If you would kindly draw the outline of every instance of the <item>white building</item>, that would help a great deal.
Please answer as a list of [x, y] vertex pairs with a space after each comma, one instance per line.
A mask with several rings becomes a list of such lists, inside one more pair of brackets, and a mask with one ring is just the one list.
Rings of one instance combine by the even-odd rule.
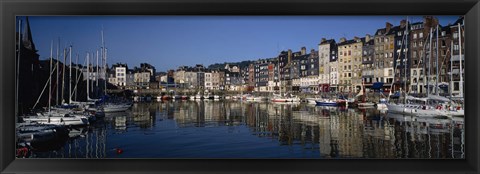
[[205, 72], [204, 75], [205, 75], [205, 79], [204, 83], [205, 89], [212, 90], [213, 88], [213, 82], [212, 73], [210, 72]]
[[114, 64], [112, 68], [114, 72], [114, 76], [116, 79], [115, 78], [115, 83], [111, 83], [113, 84], [120, 87], [128, 85], [127, 84], [127, 70], [128, 68], [126, 64], [122, 64], [118, 63], [116, 64]]

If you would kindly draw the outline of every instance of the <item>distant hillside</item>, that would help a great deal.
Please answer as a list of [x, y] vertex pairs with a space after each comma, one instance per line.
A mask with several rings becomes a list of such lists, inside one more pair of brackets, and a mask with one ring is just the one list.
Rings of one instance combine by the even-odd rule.
[[252, 63], [255, 61], [246, 60], [248, 61], [236, 62], [231, 62], [219, 63], [213, 64], [208, 66], [209, 69], [222, 69], [224, 68], [226, 64], [234, 64], [239, 65], [242, 70], [245, 67], [250, 66], [248, 65]]

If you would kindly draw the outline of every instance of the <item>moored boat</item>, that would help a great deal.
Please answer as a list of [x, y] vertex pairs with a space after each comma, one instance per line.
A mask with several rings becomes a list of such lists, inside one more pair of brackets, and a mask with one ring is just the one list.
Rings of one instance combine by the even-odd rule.
[[316, 105], [319, 106], [338, 106], [338, 102], [333, 100], [327, 99], [324, 99], [320, 100], [316, 100]]

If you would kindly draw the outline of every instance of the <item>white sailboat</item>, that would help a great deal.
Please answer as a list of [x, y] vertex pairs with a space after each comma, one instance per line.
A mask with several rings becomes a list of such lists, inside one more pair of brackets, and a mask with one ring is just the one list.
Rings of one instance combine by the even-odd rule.
[[[52, 110], [51, 103], [51, 90], [49, 92], [48, 109], [48, 111], [44, 112], [38, 112], [37, 115], [29, 116], [23, 116], [21, 119], [26, 122], [34, 122], [44, 124], [66, 125], [79, 126], [85, 125], [89, 124], [87, 117], [82, 114], [79, 114], [67, 112], [61, 112], [57, 110]], [[56, 66], [53, 70], [52, 68], [53, 62], [52, 58], [53, 48], [52, 48], [51, 47], [50, 66], [50, 75], [49, 79], [47, 83], [50, 84], [50, 90], [51, 88], [51, 84], [52, 76], [51, 76], [53, 72], [58, 66], [58, 61], [56, 62]], [[43, 90], [40, 96], [40, 98], [43, 93]], [[52, 42], [52, 47], [53, 47], [53, 40]], [[34, 108], [37, 105], [35, 104]], [[58, 68], [57, 71], [58, 73]], [[38, 99], [37, 102], [38, 104]]]
[[358, 104], [357, 104], [359, 108], [374, 108], [375, 104], [372, 102], [368, 101], [368, 102], [366, 101], [367, 95], [367, 93], [365, 91], [364, 82], [362, 77], [362, 86], [361, 86], [362, 88], [359, 93], [356, 97], [362, 96], [363, 97], [363, 101], [362, 102], [358, 102]]
[[[127, 110], [131, 108], [132, 106], [132, 104], [130, 103], [126, 103], [122, 102], [118, 103], [108, 103], [104, 101], [103, 105], [99, 108], [101, 110], [106, 113], [111, 112], [122, 112]], [[106, 67], [107, 53], [108, 50], [106, 49], [104, 40], [103, 29], [101, 33], [102, 43], [102, 59], [104, 60], [105, 66], [103, 67]], [[98, 101], [101, 99], [90, 99], [87, 94], [89, 101]], [[106, 77], [104, 79], [106, 82], [107, 77], [107, 75], [106, 70], [105, 68], [104, 76]], [[97, 56], [97, 74], [99, 73], [98, 70], [98, 53]], [[104, 92], [106, 96], [106, 83], [105, 81], [105, 88]], [[98, 78], [96, 78], [97, 82], [98, 85]]]
[[[413, 97], [408, 95], [406, 91], [404, 91], [403, 91], [405, 95], [404, 98], [403, 103], [386, 103], [388, 110], [388, 112], [395, 113], [410, 115], [419, 116], [446, 116], [446, 113], [442, 111], [437, 109], [429, 104], [429, 101], [432, 99], [426, 98], [419, 98]], [[405, 44], [402, 44], [401, 49], [401, 53], [405, 54], [402, 49], [403, 45], [405, 45], [405, 47], [408, 47], [408, 42], [406, 42], [406, 36], [407, 38], [409, 33], [408, 30], [408, 20], [407, 18], [407, 22], [406, 33], [401, 41], [405, 43]], [[430, 32], [430, 46], [431, 44], [431, 40], [432, 36], [431, 34], [432, 30]], [[406, 65], [404, 65], [405, 72], [407, 70]], [[405, 56], [405, 61], [404, 61], [406, 64], [406, 60], [407, 56]], [[391, 94], [392, 89], [391, 91], [390, 89], [390, 94]], [[426, 91], [429, 93], [429, 90]], [[390, 96], [388, 97], [390, 100]], [[394, 70], [396, 67], [395, 65]], [[406, 87], [404, 89], [406, 90]], [[431, 48], [430, 51], [432, 50]], [[428, 79], [427, 82], [428, 83]], [[406, 82], [405, 85], [406, 86]], [[428, 84], [427, 85], [428, 88]]]

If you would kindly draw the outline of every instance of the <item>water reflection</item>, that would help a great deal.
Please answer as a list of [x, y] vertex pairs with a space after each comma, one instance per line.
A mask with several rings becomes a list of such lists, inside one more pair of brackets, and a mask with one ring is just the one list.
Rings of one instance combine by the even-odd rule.
[[463, 118], [424, 118], [382, 113], [374, 109], [359, 109], [313, 106], [305, 104], [281, 104], [266, 102], [208, 101], [176, 101], [159, 103], [136, 103], [128, 112], [107, 114], [104, 119], [82, 130], [70, 131], [71, 139], [60, 149], [48, 152], [36, 152], [34, 157], [87, 158], [464, 158], [464, 125]]

